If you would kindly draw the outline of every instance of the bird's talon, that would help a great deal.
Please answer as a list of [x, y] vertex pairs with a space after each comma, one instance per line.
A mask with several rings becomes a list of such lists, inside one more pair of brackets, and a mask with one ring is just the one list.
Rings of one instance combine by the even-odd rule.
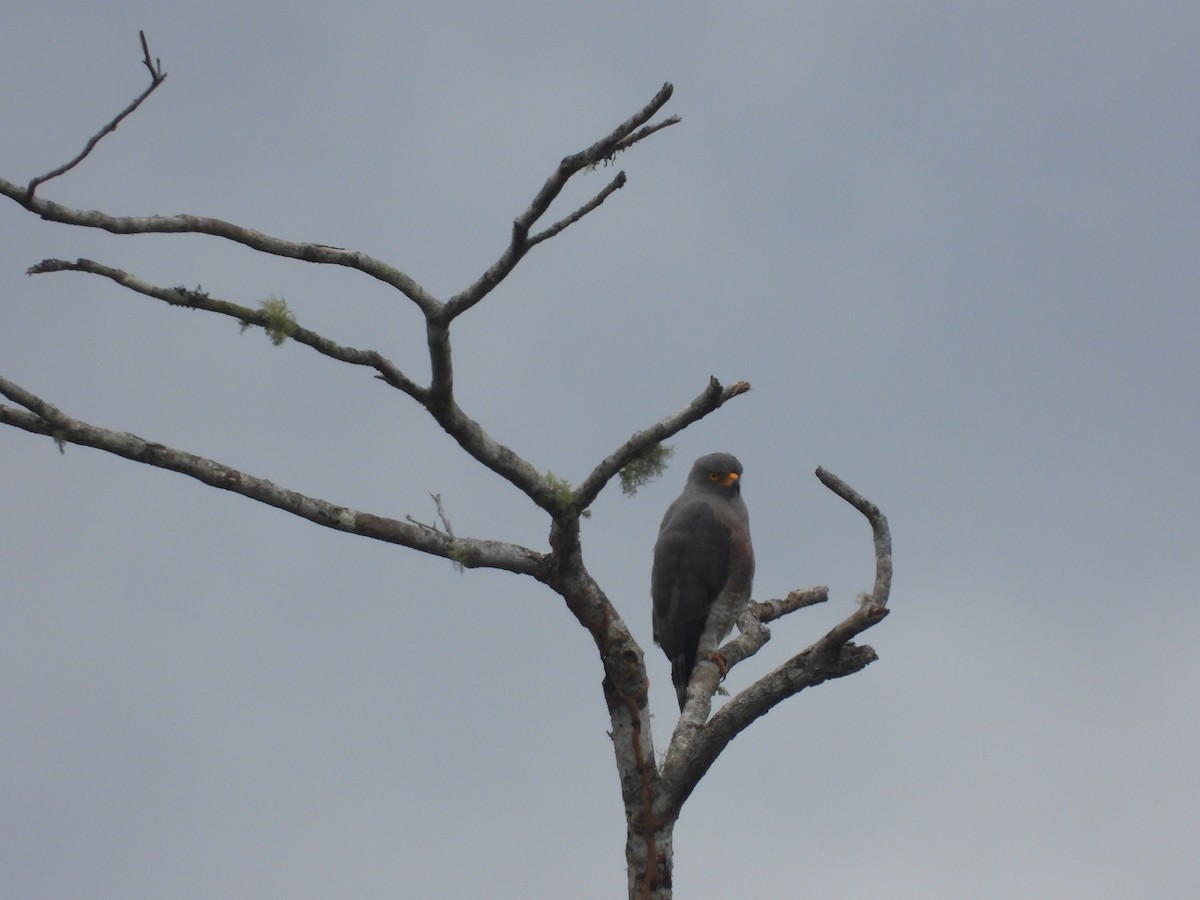
[[718, 668], [722, 679], [728, 674], [729, 666], [727, 661], [721, 653], [717, 652], [713, 652], [709, 658]]

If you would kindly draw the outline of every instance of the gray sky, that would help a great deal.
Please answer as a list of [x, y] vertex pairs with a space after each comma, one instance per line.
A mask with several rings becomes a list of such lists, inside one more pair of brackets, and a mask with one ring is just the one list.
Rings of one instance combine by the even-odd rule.
[[[120, 214], [207, 213], [284, 237], [353, 247], [389, 260], [444, 298], [472, 280], [505, 246], [509, 225], [562, 156], [585, 147], [672, 81], [680, 124], [618, 159], [630, 182], [601, 209], [534, 253], [456, 331], [461, 403], [538, 467], [576, 480], [631, 433], [690, 402], [711, 374], [755, 389], [677, 438], [674, 468], [633, 500], [606, 491], [585, 528], [587, 562], [648, 650], [660, 751], [676, 716], [666, 661], [650, 643], [647, 569], [657, 523], [695, 455], [720, 448], [742, 458], [758, 558], [757, 597], [827, 582], [834, 599], [775, 626], [772, 644], [728, 679], [735, 691], [844, 617], [873, 574], [867, 525], [811, 476], [823, 464], [881, 505], [892, 523], [897, 558], [892, 617], [868, 635], [882, 659], [859, 675], [798, 696], [735, 741], [686, 807], [675, 837], [678, 897], [1191, 898], [1200, 880], [1195, 566], [1200, 545], [1199, 273], [1200, 13], [1186, 3], [860, 3], [576, 4], [95, 3], [15, 1], [0, 34], [0, 174], [21, 182], [66, 160], [145, 84], [136, 31], [145, 28], [168, 82], [80, 168], [40, 191], [58, 202]], [[616, 897], [624, 893], [623, 824], [595, 650], [556, 596], [529, 580], [490, 571], [457, 575], [446, 562], [335, 533], [172, 474], [6, 429], [0, 432], [0, 720], [0, 896], [28, 898]], [[546, 521], [527, 500], [467, 459], [411, 402], [358, 371], [79, 275], [23, 276], [44, 257], [91, 257], [165, 285], [195, 285], [243, 304], [283, 295], [302, 323], [346, 344], [378, 348], [417, 379], [426, 375], [419, 315], [404, 298], [360, 275], [268, 258], [201, 236], [118, 237], [42, 223], [7, 201], [0, 208], [0, 371], [75, 416], [206, 455], [310, 494], [381, 514], [433, 518], [427, 491], [440, 491], [458, 533], [545, 547]], [[561, 214], [612, 177], [601, 169], [567, 192]]]

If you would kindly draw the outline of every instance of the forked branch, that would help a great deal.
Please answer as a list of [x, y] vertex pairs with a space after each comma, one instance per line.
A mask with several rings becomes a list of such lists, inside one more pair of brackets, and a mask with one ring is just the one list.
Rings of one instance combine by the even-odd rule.
[[507, 276], [531, 247], [557, 234], [596, 208], [610, 195], [626, 183], [624, 172], [619, 172], [612, 182], [591, 200], [573, 213], [531, 238], [529, 232], [561, 192], [571, 177], [580, 171], [612, 159], [616, 154], [657, 131], [681, 121], [678, 116], [672, 116], [654, 125], [639, 129], [669, 100], [673, 92], [673, 86], [667, 82], [648, 104], [605, 136], [584, 150], [564, 158], [535, 196], [528, 207], [514, 220], [509, 244], [499, 258], [473, 283], [448, 301], [444, 312], [446, 323], [478, 303]]

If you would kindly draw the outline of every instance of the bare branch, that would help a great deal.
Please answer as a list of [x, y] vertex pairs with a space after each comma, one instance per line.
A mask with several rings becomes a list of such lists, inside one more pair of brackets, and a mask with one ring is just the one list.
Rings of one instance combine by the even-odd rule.
[[[753, 603], [743, 615], [751, 614], [757, 622], [764, 624], [775, 620], [800, 609], [826, 602], [828, 598], [828, 589], [825, 585], [810, 588], [793, 590], [785, 598]], [[730, 667], [735, 663], [729, 662]]]
[[43, 175], [33, 178], [26, 187], [26, 199], [32, 200], [38, 186], [71, 170], [90, 154], [97, 144], [108, 134], [115, 131], [120, 123], [128, 116], [134, 112], [149, 95], [161, 85], [167, 76], [162, 70], [160, 61], [155, 65], [151, 60], [147, 42], [144, 33], [140, 31], [139, 35], [144, 54], [143, 62], [150, 71], [151, 84], [123, 110], [87, 142], [84, 148], [75, 158]]
[[83, 151], [68, 163], [32, 180], [24, 188], [0, 177], [0, 192], [46, 220], [106, 230], [114, 234], [195, 233], [220, 237], [268, 254], [317, 263], [339, 265], [360, 271], [398, 289], [417, 305], [428, 318], [441, 310], [442, 304], [418, 283], [396, 268], [365, 254], [324, 244], [288, 241], [218, 219], [191, 215], [124, 217], [113, 216], [94, 210], [79, 210], [35, 197], [35, 191], [39, 185], [72, 169], [88, 156], [103, 137], [110, 133], [148, 97], [167, 77], [158, 59], [152, 60], [144, 32], [139, 32], [143, 53], [143, 63], [151, 73], [151, 85], [128, 106], [89, 140]]
[[265, 479], [252, 476], [212, 460], [146, 440], [135, 435], [98, 427], [75, 419], [7, 379], [0, 377], [0, 392], [25, 410], [0, 404], [0, 421], [33, 433], [51, 436], [57, 441], [93, 447], [138, 462], [178, 472], [222, 490], [230, 491], [327, 527], [402, 546], [448, 559], [467, 567], [487, 567], [536, 576], [544, 555], [524, 547], [504, 542], [465, 538], [434, 532], [417, 526], [337, 505], [276, 485]]
[[[709, 658], [698, 661], [690, 681], [687, 701], [676, 726], [671, 745], [692, 740], [711, 714], [712, 700], [721, 682], [733, 667], [757, 653], [771, 639], [771, 632], [764, 625], [787, 614], [828, 601], [828, 588], [823, 586], [791, 591], [785, 598], [749, 603], [738, 617], [737, 624], [739, 634], [722, 646]], [[724, 665], [724, 672], [716, 662], [718, 656]]]
[[606, 159], [611, 159], [634, 144], [667, 127], [677, 124], [682, 121], [681, 117], [675, 115], [650, 125], [645, 126], [634, 133], [616, 143]]
[[[794, 590], [781, 599], [749, 603], [739, 616], [737, 622], [739, 634], [717, 650], [714, 655], [720, 657], [724, 664], [725, 674], [741, 662], [757, 653], [770, 639], [770, 633], [765, 624], [802, 609], [828, 601], [828, 589], [825, 585]], [[712, 671], [718, 673], [718, 680], [724, 677], [713, 660], [704, 660]], [[707, 694], [710, 699], [717, 686], [716, 680]]]
[[64, 422], [69, 422], [69, 418], [60, 412], [57, 408], [16, 384], [0, 376], [0, 393], [22, 406], [37, 418], [52, 426], [57, 426]]
[[681, 121], [678, 117], [672, 117], [654, 126], [633, 132], [648, 121], [671, 97], [674, 87], [667, 82], [648, 104], [605, 136], [584, 150], [563, 158], [526, 209], [514, 221], [509, 245], [493, 265], [472, 284], [448, 301], [443, 314], [447, 322], [478, 303], [505, 278], [533, 245], [554, 235], [596, 207], [613, 192], [624, 184], [623, 172], [599, 195], [579, 210], [530, 240], [529, 231], [557, 197], [571, 177], [581, 170], [611, 159], [615, 154], [663, 128]]
[[528, 240], [528, 247], [532, 247], [541, 242], [555, 236], [567, 227], [600, 206], [611, 194], [625, 185], [626, 179], [624, 171], [620, 171], [614, 179], [592, 199], [574, 212]]
[[115, 234], [192, 233], [216, 236], [271, 255], [316, 263], [342, 266], [362, 272], [399, 290], [420, 307], [427, 317], [437, 314], [443, 305], [419, 284], [398, 269], [364, 253], [321, 244], [288, 241], [218, 219], [184, 214], [169, 216], [117, 217], [94, 210], [78, 210], [37, 197], [28, 197], [24, 188], [0, 177], [0, 192], [46, 220], [85, 227], [102, 229]]
[[461, 409], [453, 398], [427, 401], [426, 408], [446, 433], [452, 437], [465, 451], [482, 464], [504, 478], [528, 496], [535, 504], [553, 517], [563, 514], [561, 498], [551, 482], [515, 451], [494, 439], [480, 424]]
[[866, 517], [872, 528], [876, 562], [876, 578], [868, 605], [885, 606], [889, 600], [892, 575], [892, 548], [889, 528], [886, 518], [879, 508], [856, 492], [839, 478], [820, 466], [815, 473], [818, 479], [833, 492], [853, 506]]
[[426, 409], [448, 435], [452, 437], [468, 454], [521, 490], [537, 505], [553, 517], [563, 513], [560, 495], [551, 482], [515, 451], [491, 437], [481, 424], [471, 417], [458, 404], [453, 393], [453, 367], [449, 323], [442, 323], [431, 317], [426, 322], [426, 340], [430, 355], [431, 381], [424, 402]]
[[[86, 259], [71, 261], [49, 259], [27, 269], [29, 275], [66, 271], [74, 271], [100, 275], [138, 293], [161, 300], [173, 306], [207, 311], [233, 318], [248, 326], [268, 327], [268, 313], [262, 309], [254, 309], [214, 297], [198, 288], [194, 291], [181, 287], [166, 288], [155, 285], [125, 271]], [[391, 362], [376, 351], [346, 347], [304, 327], [297, 325], [288, 331], [288, 338], [314, 349], [321, 354], [343, 362], [375, 369], [380, 379], [424, 404], [428, 391], [411, 381]]]
[[[677, 123], [682, 120], [677, 116], [673, 116], [653, 126], [634, 131], [645, 123], [667, 103], [673, 94], [673, 85], [668, 81], [644, 107], [605, 136], [583, 151], [562, 161], [562, 165], [574, 166], [575, 170], [589, 166], [593, 166], [612, 158], [614, 154], [623, 150], [663, 128]], [[529, 213], [537, 206], [537, 199], [531, 206]], [[549, 181], [543, 189], [543, 193], [551, 186]], [[546, 207], [553, 197], [546, 201]]]
[[[848, 642], [839, 646], [832, 657], [820, 656], [811, 648], [734, 697], [705, 724], [687, 730], [677, 744], [674, 738], [662, 771], [662, 790], [656, 810], [659, 815], [668, 815], [679, 809], [721, 753], [734, 738], [785, 698], [827, 681], [857, 673], [878, 658], [873, 648]], [[680, 735], [682, 728], [677, 728], [676, 735]]]
[[441, 495], [429, 492], [432, 500], [434, 501], [437, 513], [447, 534], [454, 536], [454, 531], [443, 505]]
[[589, 506], [613, 477], [626, 465], [645, 451], [649, 447], [665, 440], [719, 408], [728, 401], [751, 390], [749, 382], [741, 382], [725, 387], [714, 377], [710, 377], [709, 383], [705, 390], [685, 408], [642, 431], [636, 433], [599, 463], [579, 486], [575, 493], [577, 507], [581, 511]]

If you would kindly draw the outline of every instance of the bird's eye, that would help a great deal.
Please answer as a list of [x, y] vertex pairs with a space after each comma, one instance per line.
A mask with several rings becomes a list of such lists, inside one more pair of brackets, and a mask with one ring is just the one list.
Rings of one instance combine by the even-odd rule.
[[719, 473], [715, 472], [708, 472], [708, 476], [711, 481], [717, 481], [719, 478]]

